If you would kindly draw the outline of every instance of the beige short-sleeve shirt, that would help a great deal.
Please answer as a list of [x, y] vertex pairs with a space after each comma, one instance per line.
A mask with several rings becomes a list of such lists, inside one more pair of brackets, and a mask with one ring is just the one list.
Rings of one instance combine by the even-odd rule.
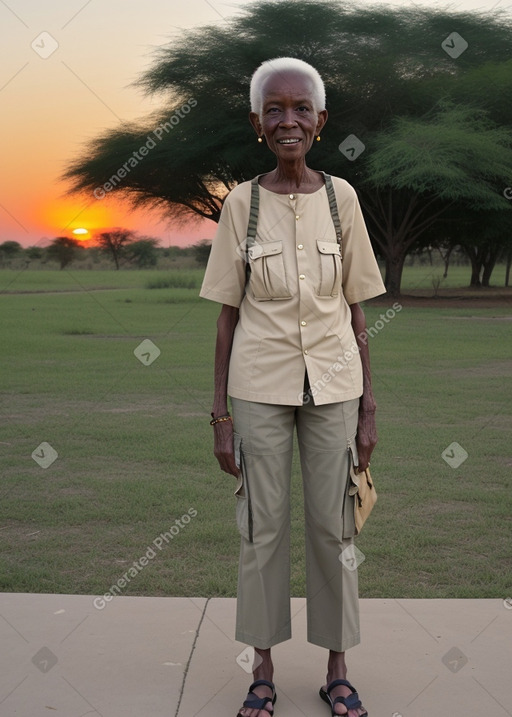
[[319, 405], [359, 398], [363, 390], [361, 362], [351, 324], [350, 305], [383, 294], [385, 289], [369, 239], [355, 191], [345, 180], [333, 177], [342, 231], [341, 253], [337, 242], [325, 186], [310, 194], [276, 194], [260, 186], [259, 214], [255, 244], [250, 250], [250, 278], [246, 287], [245, 248], [250, 205], [251, 183], [246, 181], [234, 188], [225, 201], [200, 292], [201, 297], [239, 308], [239, 321], [235, 330], [229, 368], [228, 395], [239, 399], [283, 405], [302, 405], [305, 371], [307, 371], [314, 403]]

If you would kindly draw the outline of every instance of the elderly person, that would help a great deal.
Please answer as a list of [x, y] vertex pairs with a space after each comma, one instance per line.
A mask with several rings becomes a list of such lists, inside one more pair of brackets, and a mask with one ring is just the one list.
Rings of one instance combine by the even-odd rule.
[[[347, 489], [351, 463], [364, 471], [376, 442], [375, 415], [364, 315], [358, 303], [385, 292], [354, 189], [346, 181], [309, 168], [305, 158], [327, 121], [324, 84], [314, 67], [297, 59], [279, 58], [264, 62], [252, 76], [250, 121], [261, 145], [264, 141], [277, 158], [276, 169], [237, 186], [226, 198], [201, 290], [202, 297], [221, 303], [215, 355], [215, 391], [212, 418], [215, 455], [222, 470], [238, 478], [236, 514], [241, 540], [237, 602], [236, 639], [254, 647], [253, 681], [238, 717], [269, 717], [276, 700], [270, 647], [291, 637], [289, 573], [290, 486], [294, 428], [297, 433], [302, 473], [305, 511], [308, 641], [329, 650], [326, 682], [319, 694], [330, 706], [332, 715], [367, 716], [354, 687], [347, 680], [345, 651], [360, 642], [358, 603], [357, 569], [348, 568], [339, 556], [352, 545], [355, 532], [352, 498]], [[232, 416], [227, 409], [230, 395]]]

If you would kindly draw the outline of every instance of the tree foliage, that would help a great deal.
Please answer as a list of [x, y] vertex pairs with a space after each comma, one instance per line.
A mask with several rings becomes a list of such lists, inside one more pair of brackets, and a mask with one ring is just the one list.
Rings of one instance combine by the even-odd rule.
[[[274, 167], [273, 155], [258, 144], [247, 119], [249, 82], [254, 69], [266, 58], [289, 55], [308, 61], [321, 72], [327, 88], [329, 122], [309, 156], [309, 165], [346, 178], [358, 189], [377, 251], [387, 259], [387, 288], [398, 293], [405, 252], [421, 239], [421, 225], [426, 232], [433, 217], [459, 216], [461, 207], [504, 213], [512, 208], [502, 195], [504, 176], [512, 177], [510, 130], [512, 114], [512, 21], [501, 13], [467, 13], [418, 7], [400, 8], [341, 3], [324, 0], [267, 0], [252, 3], [227, 23], [187, 31], [157, 51], [152, 67], [140, 78], [139, 85], [148, 93], [162, 93], [166, 107], [147, 118], [104, 133], [90, 145], [84, 156], [71, 163], [66, 174], [74, 191], [94, 192], [112, 179], [110, 191], [128, 197], [135, 206], [157, 206], [165, 215], [181, 222], [203, 217], [218, 221], [225, 196], [235, 184]], [[352, 162], [337, 147], [351, 133], [367, 148]], [[469, 45], [456, 59], [441, 46], [454, 29]], [[409, 231], [397, 235], [397, 226]], [[142, 157], [141, 147], [151, 147]], [[130, 170], [118, 176], [125, 165]]]
[[[454, 105], [445, 102], [423, 118], [400, 117], [391, 121], [388, 129], [374, 137], [366, 166], [365, 186], [369, 188], [362, 196], [372, 237], [386, 259], [386, 287], [391, 294], [398, 294], [405, 257], [410, 249], [451, 210], [451, 220], [465, 225], [466, 219], [460, 216], [455, 207], [460, 207], [474, 215], [478, 209], [481, 220], [490, 215], [508, 216], [508, 206], [499, 188], [505, 186], [512, 166], [512, 132], [506, 128], [495, 125], [484, 112], [464, 105]], [[479, 247], [473, 251], [466, 242], [468, 255], [478, 261], [487, 254], [481, 252], [480, 240], [473, 243]]]
[[79, 242], [71, 238], [65, 237], [56, 237], [47, 248], [46, 251], [48, 258], [58, 262], [61, 270], [73, 262], [76, 256], [77, 252], [81, 250]]
[[211, 249], [211, 240], [204, 239], [192, 246], [195, 261], [201, 266], [206, 267], [210, 255]]
[[157, 264], [158, 257], [157, 250], [158, 242], [155, 238], [145, 238], [137, 239], [127, 244], [124, 253], [128, 261], [134, 264], [139, 268], [148, 268]]
[[31, 246], [26, 249], [25, 253], [29, 260], [38, 260], [43, 258], [44, 254], [44, 248], [37, 246]]
[[96, 241], [101, 250], [105, 253], [110, 255], [114, 262], [116, 269], [118, 270], [120, 266], [120, 261], [122, 256], [128, 245], [135, 241], [135, 235], [133, 231], [118, 228], [105, 232], [101, 233], [96, 237]]
[[20, 252], [22, 248], [19, 242], [12, 240], [8, 240], [0, 243], [0, 256], [4, 256], [10, 258], [14, 256]]

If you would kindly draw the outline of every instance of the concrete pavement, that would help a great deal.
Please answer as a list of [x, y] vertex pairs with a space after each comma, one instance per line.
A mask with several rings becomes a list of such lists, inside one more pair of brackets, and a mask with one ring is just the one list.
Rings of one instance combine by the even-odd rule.
[[[251, 681], [252, 650], [234, 640], [235, 599], [116, 597], [108, 604], [91, 596], [0, 593], [0, 717], [86, 717], [235, 717]], [[357, 688], [371, 717], [490, 716], [512, 716], [512, 605], [503, 600], [432, 600], [362, 599], [361, 604], [362, 644], [347, 653], [350, 679]], [[329, 717], [329, 709], [317, 694], [324, 679], [327, 651], [306, 643], [305, 599], [292, 600], [292, 639], [273, 648], [277, 692], [276, 717]]]

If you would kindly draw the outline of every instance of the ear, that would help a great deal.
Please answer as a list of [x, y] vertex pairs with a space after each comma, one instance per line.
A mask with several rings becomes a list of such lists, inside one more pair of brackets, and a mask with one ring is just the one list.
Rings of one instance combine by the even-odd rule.
[[251, 124], [255, 130], [258, 136], [262, 136], [263, 133], [261, 125], [260, 119], [257, 113], [253, 112], [250, 112], [249, 116], [249, 120]]
[[328, 114], [327, 110], [323, 110], [318, 113], [318, 118], [316, 130], [317, 134], [320, 133], [320, 132], [327, 122]]

